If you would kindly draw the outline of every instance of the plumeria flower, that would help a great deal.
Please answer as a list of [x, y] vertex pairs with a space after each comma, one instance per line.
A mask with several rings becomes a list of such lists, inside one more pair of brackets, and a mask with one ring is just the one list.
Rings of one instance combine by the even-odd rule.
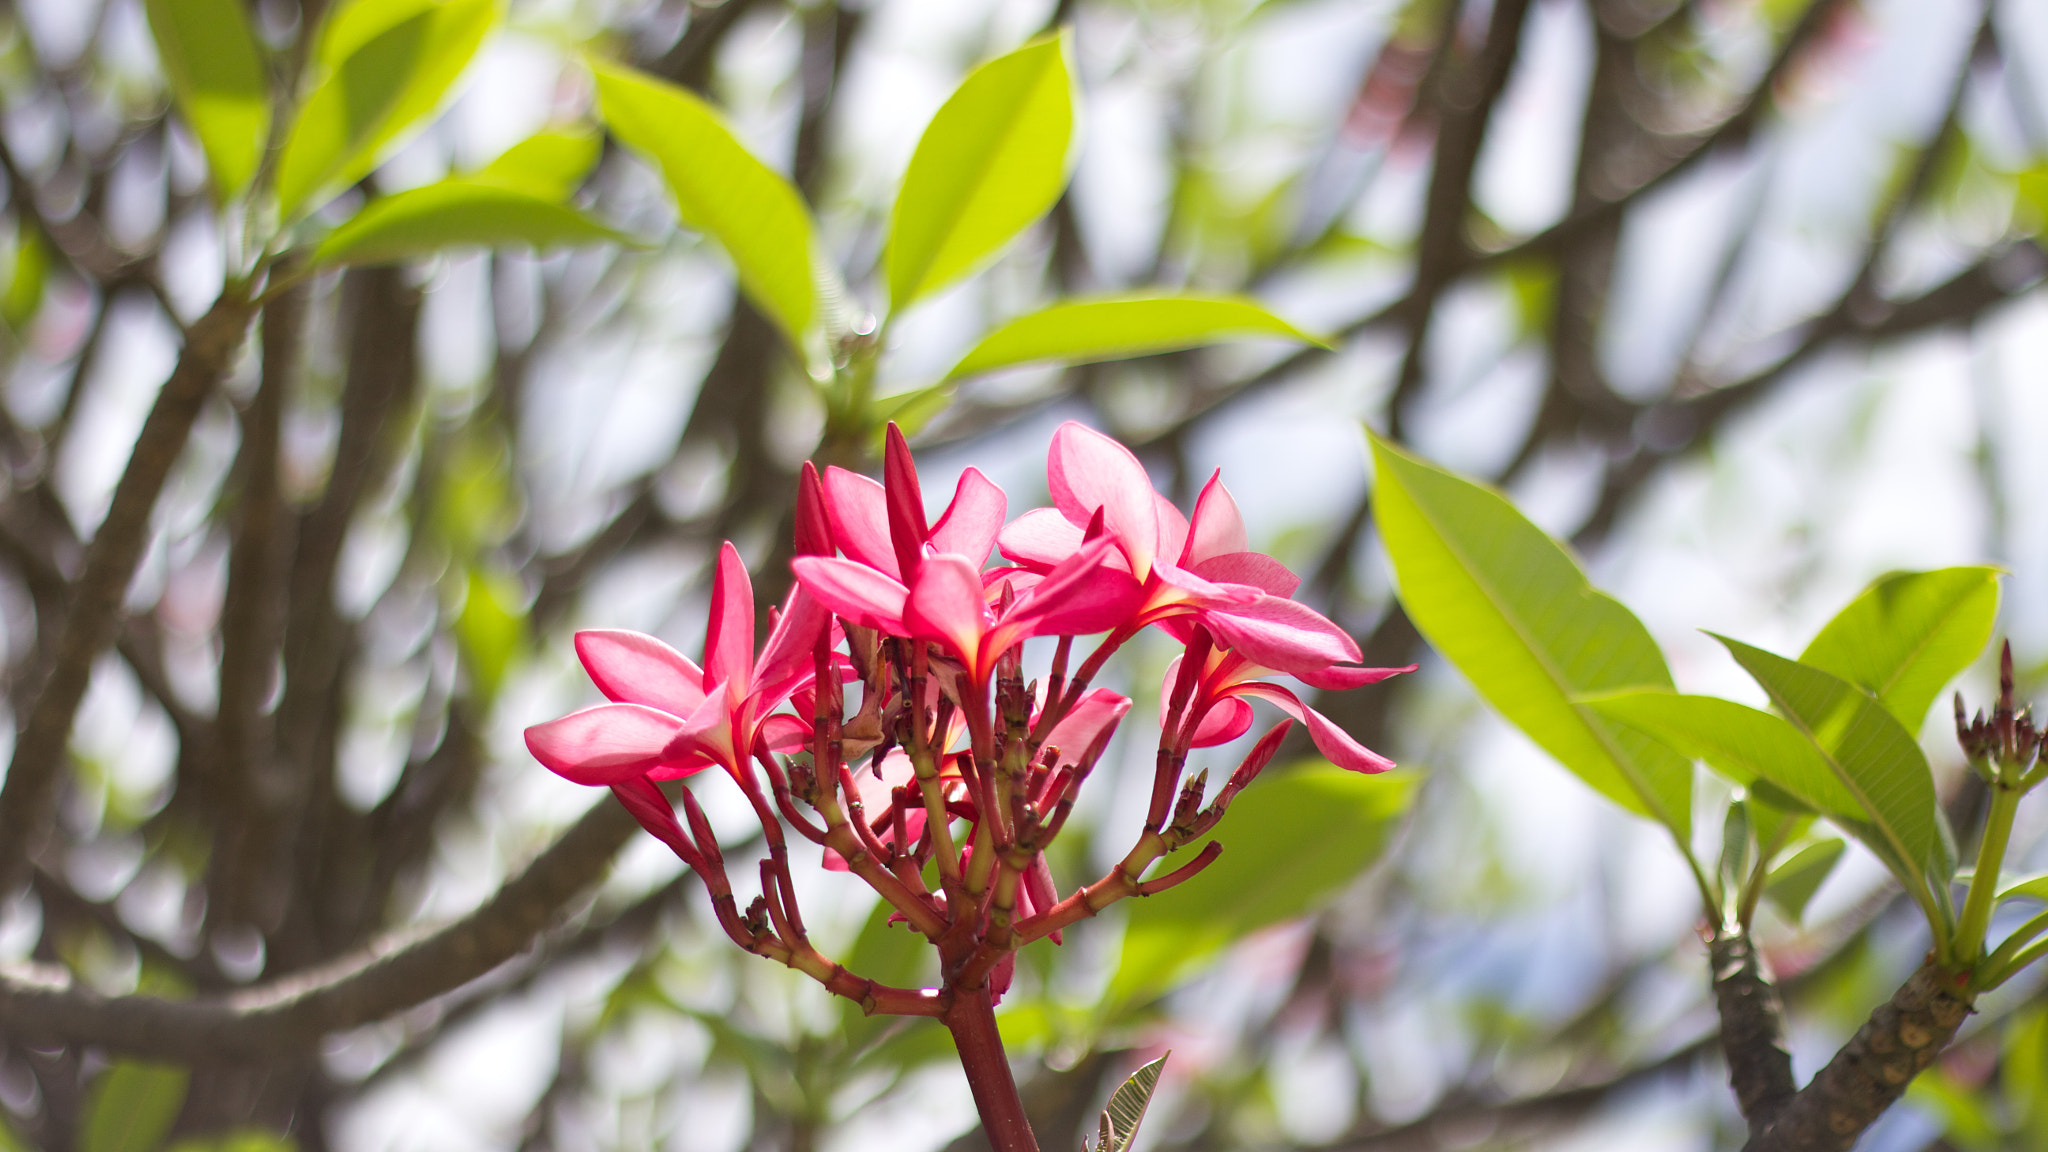
[[1250, 550], [1241, 512], [1215, 473], [1198, 496], [1192, 517], [1186, 517], [1155, 489], [1139, 461], [1125, 446], [1077, 422], [1067, 422], [1055, 432], [1048, 456], [1048, 482], [1056, 506], [1025, 513], [1002, 529], [997, 538], [1004, 554], [1031, 571], [1047, 571], [1082, 545], [1089, 524], [1100, 516], [1106, 536], [1118, 545], [1120, 565], [1140, 589], [1127, 629], [1179, 621], [1168, 629], [1186, 640], [1186, 628], [1199, 621], [1220, 641], [1261, 664], [1327, 686], [1309, 677], [1324, 675], [1334, 666], [1362, 661], [1362, 653], [1351, 638], [1314, 610], [1289, 599], [1300, 579], [1273, 558]]
[[[1307, 706], [1290, 689], [1258, 679], [1277, 670], [1257, 665], [1239, 652], [1216, 646], [1197, 645], [1190, 651], [1206, 654], [1185, 713], [1196, 725], [1187, 747], [1209, 747], [1233, 740], [1248, 730], [1254, 718], [1248, 699], [1264, 699], [1305, 725], [1316, 748], [1330, 761], [1342, 768], [1363, 773], [1379, 773], [1395, 767], [1392, 761], [1363, 746], [1320, 713]], [[1327, 687], [1358, 687], [1413, 670], [1413, 665], [1402, 668], [1328, 668], [1314, 679]], [[1185, 655], [1173, 659], [1165, 674], [1161, 703], [1162, 726], [1170, 721], [1172, 687], [1178, 682]]]
[[893, 423], [888, 426], [882, 483], [832, 465], [823, 475], [824, 512], [830, 526], [832, 543], [850, 559], [907, 586], [912, 583], [926, 553], [953, 554], [967, 559], [976, 571], [986, 564], [1006, 515], [1007, 499], [1003, 491], [972, 466], [962, 471], [952, 501], [935, 525], [927, 525], [921, 488], [911, 454], [900, 431]]
[[596, 686], [610, 701], [525, 730], [527, 747], [543, 765], [577, 784], [610, 786], [644, 776], [654, 780], [687, 777], [716, 765], [738, 774], [760, 740], [769, 751], [795, 750], [811, 735], [804, 719], [774, 710], [814, 679], [813, 647], [829, 619], [817, 602], [800, 588], [794, 591], [757, 663], [753, 647], [754, 605], [750, 578], [734, 547], [724, 544], [714, 578], [703, 668], [654, 637], [625, 630], [589, 630], [576, 635], [577, 653]]

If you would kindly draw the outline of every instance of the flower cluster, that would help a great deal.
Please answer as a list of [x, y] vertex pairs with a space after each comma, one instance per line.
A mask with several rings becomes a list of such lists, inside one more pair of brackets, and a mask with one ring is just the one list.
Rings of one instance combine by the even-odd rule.
[[[985, 1006], [1009, 985], [1016, 947], [1049, 936], [1125, 896], [1163, 891], [1202, 870], [1221, 850], [1216, 842], [1167, 876], [1142, 878], [1161, 857], [1207, 833], [1272, 757], [1295, 720], [1331, 762], [1364, 773], [1392, 767], [1270, 678], [1282, 674], [1324, 690], [1360, 687], [1408, 669], [1364, 668], [1354, 640], [1291, 596], [1299, 580], [1273, 558], [1249, 550], [1245, 526], [1231, 495], [1213, 475], [1187, 517], [1155, 490], [1136, 457], [1114, 440], [1072, 422], [1055, 432], [1047, 466], [1053, 504], [1007, 521], [1007, 496], [976, 469], [966, 469], [944, 514], [931, 523], [906, 441], [890, 426], [881, 483], [838, 468], [803, 468], [796, 509], [794, 587], [756, 657], [752, 584], [731, 544], [718, 557], [702, 666], [646, 634], [608, 630], [580, 632], [576, 651], [607, 702], [527, 730], [528, 747], [546, 767], [579, 784], [608, 786], [639, 822], [693, 868], [709, 887], [721, 926], [741, 947], [798, 968], [873, 1011], [946, 1017], [964, 995]], [[1145, 826], [1128, 855], [1102, 879], [1062, 898], [1043, 857], [1132, 702], [1090, 682], [1119, 647], [1154, 625], [1184, 646], [1165, 677], [1153, 794]], [[944, 988], [890, 989], [850, 973], [810, 945], [791, 885], [785, 827], [824, 849], [825, 866], [858, 874], [939, 950]], [[761, 895], [740, 912], [713, 832], [687, 787], [680, 816], [657, 784], [718, 767], [750, 800], [766, 836]], [[1206, 771], [1183, 779], [1189, 751], [1242, 737], [1255, 719], [1249, 700], [1264, 699], [1291, 716], [1266, 733], [1207, 804]], [[1055, 645], [1045, 686], [1022, 680], [1022, 645], [1041, 636]], [[1103, 637], [1071, 668], [1077, 637]], [[989, 567], [997, 548], [1011, 563]]]

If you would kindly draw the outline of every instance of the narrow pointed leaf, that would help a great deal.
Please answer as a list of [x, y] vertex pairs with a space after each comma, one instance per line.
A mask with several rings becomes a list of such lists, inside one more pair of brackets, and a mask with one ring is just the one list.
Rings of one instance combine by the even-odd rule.
[[1998, 570], [1987, 567], [1961, 567], [1922, 572], [1895, 572], [1879, 578], [1829, 622], [1800, 656], [1800, 662], [1817, 667], [1875, 694], [1910, 733], [1917, 733], [1940, 690], [1980, 654], [1989, 640], [1999, 604]]
[[1617, 601], [1593, 588], [1568, 551], [1521, 515], [1504, 496], [1373, 437], [1376, 465], [1375, 516], [1399, 583], [1401, 601], [1421, 632], [1494, 707], [1594, 789], [1628, 809], [1669, 826], [1682, 850], [1689, 850], [1693, 769], [1688, 760], [1641, 733], [1617, 727], [1575, 704], [1577, 698], [1629, 688], [1671, 688], [1672, 681], [1662, 654], [1642, 623]]
[[1161, 1071], [1171, 1051], [1137, 1069], [1113, 1094], [1100, 1118], [1098, 1152], [1127, 1152], [1134, 1140], [1156, 1088]]
[[1839, 839], [1829, 838], [1808, 845], [1772, 870], [1765, 883], [1764, 896], [1778, 906], [1791, 921], [1799, 923], [1812, 897], [1839, 861], [1846, 847], [1845, 842]]
[[973, 71], [933, 117], [911, 158], [892, 212], [885, 261], [892, 306], [899, 309], [973, 271], [1053, 205], [1065, 183], [1075, 115], [1065, 33], [1041, 39], [987, 63]]
[[1836, 782], [1854, 799], [1857, 810], [1891, 851], [1882, 855], [1901, 872], [1900, 879], [1917, 898], [1948, 880], [1955, 868], [1953, 843], [1942, 822], [1929, 766], [1918, 745], [1898, 720], [1867, 692], [1831, 674], [1725, 637], [1715, 636], [1768, 693], [1777, 709], [1810, 740]]
[[468, 179], [523, 191], [545, 199], [563, 201], [572, 195], [599, 158], [603, 142], [598, 134], [587, 130], [552, 130], [538, 133], [514, 145], [484, 167], [470, 174]]
[[1064, 301], [1008, 322], [984, 338], [947, 373], [948, 380], [1017, 365], [1042, 362], [1076, 363], [1109, 360], [1182, 349], [1241, 338], [1276, 337], [1324, 344], [1249, 300], [1229, 297], [1173, 296], [1136, 296], [1130, 297]]
[[265, 67], [241, 0], [146, 0], [146, 10], [159, 58], [179, 108], [205, 153], [217, 197], [225, 201], [245, 191], [259, 166], [270, 128], [270, 96]]
[[540, 249], [598, 243], [636, 244], [633, 239], [607, 227], [571, 207], [515, 189], [458, 178], [377, 199], [327, 237], [315, 250], [314, 265], [391, 263], [447, 248], [519, 245]]
[[681, 88], [617, 66], [593, 64], [603, 116], [614, 136], [658, 164], [684, 223], [713, 237], [733, 263], [742, 288], [799, 349], [816, 313], [811, 224], [799, 193], [787, 180], [750, 154], [710, 105]]
[[291, 220], [331, 190], [361, 179], [405, 133], [421, 125], [442, 101], [500, 15], [499, 0], [355, 0], [338, 9], [322, 31], [313, 66], [317, 80], [288, 135], [279, 164], [277, 187], [281, 214]]

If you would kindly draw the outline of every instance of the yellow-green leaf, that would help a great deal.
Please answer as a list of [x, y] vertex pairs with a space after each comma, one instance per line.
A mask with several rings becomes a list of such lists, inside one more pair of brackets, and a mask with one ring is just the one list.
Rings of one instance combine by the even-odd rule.
[[570, 207], [517, 189], [469, 179], [454, 179], [376, 199], [317, 246], [312, 260], [315, 265], [389, 263], [448, 248], [523, 245], [537, 249], [598, 243], [634, 244], [632, 240]]
[[404, 133], [420, 124], [440, 103], [499, 17], [500, 0], [355, 0], [336, 11], [323, 30], [315, 61], [316, 81], [286, 139], [278, 175], [279, 210], [289, 220], [328, 190], [359, 180]]
[[182, 1108], [191, 1077], [187, 1069], [174, 1065], [128, 1060], [117, 1061], [98, 1077], [89, 1089], [78, 1139], [79, 1152], [157, 1152]]
[[602, 141], [596, 132], [585, 130], [552, 130], [538, 133], [514, 145], [484, 167], [468, 175], [470, 181], [495, 184], [552, 200], [565, 200], [573, 193], [599, 158]]
[[1113, 998], [1134, 1002], [1167, 987], [1193, 964], [1256, 929], [1301, 915], [1354, 879], [1378, 858], [1412, 799], [1418, 778], [1407, 771], [1369, 776], [1341, 770], [1321, 761], [1263, 777], [1236, 799], [1213, 837], [1225, 845], [1221, 856], [1199, 875], [1157, 896], [1132, 900], [1119, 967], [1110, 985]]
[[146, 0], [146, 11], [161, 63], [178, 106], [206, 155], [216, 195], [224, 201], [245, 191], [259, 166], [267, 142], [271, 111], [266, 71], [241, 0]]
[[948, 380], [1021, 364], [1051, 361], [1071, 363], [1117, 359], [1242, 338], [1275, 337], [1324, 344], [1251, 301], [1242, 298], [1162, 295], [1063, 301], [1008, 322], [985, 337], [947, 373]]
[[973, 271], [1054, 204], [1066, 182], [1074, 116], [1073, 84], [1067, 61], [1068, 42], [1065, 33], [1041, 39], [988, 62], [971, 73], [934, 116], [911, 157], [891, 217], [885, 262], [892, 307], [900, 309]]
[[1376, 520], [1397, 577], [1401, 602], [1421, 632], [1495, 708], [1582, 780], [1623, 807], [1669, 826], [1680, 849], [1689, 853], [1693, 772], [1691, 763], [1649, 736], [1613, 725], [1577, 703], [1582, 697], [1634, 688], [1672, 688], [1671, 677], [1661, 652], [1641, 622], [1619, 602], [1593, 588], [1568, 551], [1530, 522], [1499, 492], [1422, 460], [1374, 435]]
[[1959, 567], [1925, 572], [1894, 572], [1879, 578], [1828, 623], [1800, 656], [1800, 662], [1829, 672], [1876, 695], [1908, 731], [1917, 734], [1938, 692], [1980, 654], [1990, 637], [1998, 607], [1997, 568]]
[[725, 250], [746, 293], [800, 349], [816, 312], [810, 219], [796, 188], [746, 150], [715, 110], [686, 90], [615, 65], [593, 64], [603, 116], [614, 136], [658, 164], [684, 223], [711, 236]]

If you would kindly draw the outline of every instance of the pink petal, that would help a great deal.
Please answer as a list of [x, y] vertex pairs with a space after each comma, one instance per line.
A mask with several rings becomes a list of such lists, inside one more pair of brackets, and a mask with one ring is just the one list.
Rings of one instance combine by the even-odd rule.
[[572, 782], [585, 785], [610, 785], [645, 773], [663, 760], [667, 746], [683, 726], [683, 722], [669, 713], [638, 704], [618, 703], [594, 706], [526, 729], [525, 738], [529, 750], [541, 764]]
[[613, 702], [645, 704], [677, 715], [687, 715], [704, 698], [703, 673], [693, 662], [657, 638], [631, 630], [597, 629], [577, 632], [574, 646], [583, 665], [598, 689]]
[[1003, 491], [975, 468], [969, 467], [961, 474], [953, 500], [930, 533], [930, 542], [937, 551], [965, 556], [978, 567], [986, 563], [1003, 524], [1008, 502]]
[[1197, 608], [1227, 610], [1254, 605], [1265, 596], [1259, 588], [1250, 585], [1214, 582], [1161, 559], [1154, 562], [1153, 572], [1160, 583], [1176, 591], [1180, 595], [1166, 597], [1170, 601], [1177, 600]]
[[900, 582], [868, 565], [856, 561], [829, 557], [800, 556], [793, 560], [792, 566], [797, 579], [804, 588], [830, 611], [861, 626], [898, 634], [904, 631], [902, 620], [907, 591]]
[[1249, 704], [1233, 696], [1228, 696], [1214, 702], [1198, 724], [1190, 743], [1190, 747], [1212, 747], [1235, 739], [1247, 732], [1253, 721], [1255, 715]]
[[997, 538], [1004, 555], [1021, 564], [1041, 571], [1051, 568], [1076, 552], [1083, 543], [1084, 529], [1054, 508], [1038, 508], [1025, 513], [1001, 529]]
[[1364, 747], [1318, 712], [1307, 707], [1291, 692], [1279, 686], [1261, 682], [1249, 682], [1236, 687], [1235, 692], [1268, 700], [1307, 725], [1313, 743], [1324, 756], [1339, 767], [1363, 773], [1385, 772], [1395, 766], [1392, 761]]
[[1113, 730], [1130, 710], [1132, 702], [1129, 698], [1107, 689], [1097, 688], [1087, 693], [1066, 716], [1062, 717], [1045, 739], [1044, 744], [1061, 749], [1061, 763], [1074, 765], [1104, 732]]
[[1418, 665], [1413, 664], [1399, 668], [1381, 668], [1333, 666], [1293, 673], [1298, 678], [1316, 688], [1327, 690], [1345, 690], [1379, 682], [1399, 674], [1415, 671]]
[[889, 537], [885, 494], [882, 486], [871, 479], [832, 465], [825, 470], [824, 481], [827, 514], [835, 544], [848, 557], [897, 579], [902, 577]]
[[1219, 468], [1205, 485], [1196, 502], [1186, 548], [1181, 563], [1191, 568], [1209, 559], [1226, 554], [1247, 552], [1250, 546], [1240, 510], [1231, 495], [1221, 482]]
[[961, 556], [941, 553], [930, 556], [921, 565], [903, 611], [904, 624], [913, 636], [946, 642], [963, 661], [974, 666], [981, 653], [981, 641], [991, 622], [978, 569]]
[[1190, 522], [1169, 499], [1155, 492], [1155, 506], [1159, 527], [1158, 556], [1178, 560], [1182, 555], [1189, 537]]
[[814, 595], [799, 583], [792, 591], [785, 610], [779, 618], [764, 647], [752, 688], [759, 707], [764, 710], [775, 706], [802, 682], [815, 675], [817, 644], [820, 634], [830, 626], [830, 614]]
[[793, 553], [800, 555], [832, 555], [836, 552], [821, 478], [814, 464], [807, 459], [801, 467], [794, 519]]
[[1137, 578], [1144, 579], [1158, 550], [1160, 534], [1156, 492], [1142, 465], [1126, 447], [1094, 430], [1071, 420], [1055, 432], [1048, 460], [1048, 484], [1056, 505], [1069, 521], [1086, 524], [1098, 508], [1103, 511], [1106, 531], [1120, 544]]
[[1291, 596], [1300, 583], [1300, 578], [1270, 556], [1255, 552], [1240, 551], [1219, 554], [1189, 566], [1188, 570], [1210, 581], [1250, 585], [1270, 595], [1285, 598]]
[[[729, 689], [712, 694], [680, 725], [663, 752], [663, 759], [669, 762], [708, 766], [713, 763], [730, 769], [737, 763], [741, 750], [734, 742], [733, 715], [737, 703]], [[651, 774], [657, 779], [667, 778], [658, 771]]]
[[1254, 604], [1208, 611], [1203, 620], [1218, 640], [1256, 664], [1294, 674], [1317, 671], [1333, 664], [1361, 662], [1362, 654], [1353, 639], [1306, 605], [1279, 597], [1263, 596]]
[[886, 429], [884, 463], [884, 486], [890, 539], [900, 574], [906, 583], [911, 583], [920, 565], [924, 546], [930, 535], [921, 489], [912, 456], [900, 429], [891, 421]]
[[[1020, 920], [1051, 908], [1058, 903], [1059, 897], [1043, 852], [1033, 855], [1031, 867], [1022, 873], [1019, 905], [1017, 913]], [[1062, 943], [1062, 933], [1056, 930], [1049, 935], [1055, 945]]]
[[700, 866], [701, 857], [676, 818], [673, 807], [652, 781], [644, 775], [625, 779], [610, 786], [614, 795], [644, 829], [670, 847], [675, 854], [693, 867]]
[[743, 685], [750, 683], [753, 665], [755, 613], [750, 577], [735, 548], [728, 540], [722, 544], [713, 584], [706, 640], [704, 670], [706, 686], [737, 682]]
[[1111, 558], [1122, 559], [1105, 536], [1081, 548], [1055, 567], [1015, 605], [1012, 616], [1015, 623], [1036, 635], [1080, 635], [1111, 630], [1127, 622], [1143, 602], [1143, 589], [1133, 577], [1109, 563]]
[[809, 745], [814, 734], [812, 724], [797, 716], [786, 713], [777, 713], [766, 718], [761, 725], [759, 737], [770, 753], [787, 754], [801, 751]]

